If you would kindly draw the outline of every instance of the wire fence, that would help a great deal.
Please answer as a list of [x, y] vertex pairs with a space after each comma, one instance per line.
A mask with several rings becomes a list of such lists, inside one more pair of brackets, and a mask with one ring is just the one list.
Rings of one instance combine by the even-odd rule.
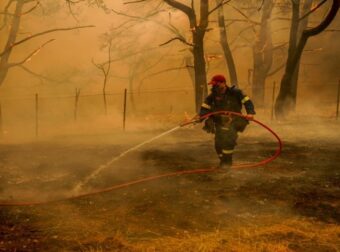
[[[21, 95], [0, 97], [0, 135], [31, 135], [36, 137], [47, 133], [47, 129], [64, 132], [72, 129], [76, 129], [75, 125], [82, 125], [84, 131], [92, 127], [98, 128], [125, 129], [135, 118], [148, 120], [183, 119], [185, 114], [194, 114], [194, 90], [187, 88], [161, 88], [157, 89], [130, 92], [127, 88], [119, 92], [97, 93], [83, 93], [77, 88], [73, 94], [57, 95], [41, 95], [37, 93], [32, 95]], [[296, 111], [305, 114], [321, 115], [338, 120], [339, 116], [340, 81], [322, 84], [300, 83], [298, 89]], [[274, 107], [275, 99], [279, 91], [279, 86], [277, 82], [273, 82], [266, 85], [264, 90], [265, 98], [265, 106], [258, 114], [263, 114], [274, 121]], [[251, 86], [244, 85], [241, 89], [247, 94], [251, 94], [253, 90]]]

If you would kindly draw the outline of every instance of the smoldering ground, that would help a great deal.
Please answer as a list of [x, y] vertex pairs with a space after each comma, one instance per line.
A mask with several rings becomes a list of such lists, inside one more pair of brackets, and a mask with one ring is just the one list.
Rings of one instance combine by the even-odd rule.
[[[282, 138], [284, 145], [283, 153], [278, 159], [264, 167], [254, 169], [234, 170], [228, 175], [222, 177], [218, 174], [190, 175], [166, 178], [80, 199], [32, 207], [1, 208], [1, 249], [10, 250], [24, 247], [26, 251], [46, 250], [83, 251], [99, 250], [116, 251], [145, 251], [152, 248], [168, 251], [195, 251], [203, 247], [207, 251], [234, 249], [253, 250], [255, 242], [259, 249], [307, 250], [311, 249], [335, 251], [338, 245], [336, 241], [339, 219], [339, 175], [338, 171], [339, 149], [338, 124], [333, 120], [314, 120], [310, 121], [268, 122]], [[172, 122], [165, 126], [164, 124], [147, 131], [133, 130], [124, 133], [86, 136], [82, 135], [55, 138], [20, 144], [1, 144], [1, 199], [37, 201], [71, 196], [73, 187], [107, 161], [131, 147], [162, 132], [167, 127], [174, 126]], [[216, 167], [217, 159], [213, 149], [213, 136], [206, 134], [197, 126], [190, 128], [184, 128], [128, 154], [101, 171], [83, 187], [83, 191], [90, 191], [148, 176], [187, 169]], [[253, 123], [240, 137], [235, 156], [235, 163], [256, 162], [273, 154], [277, 145], [272, 137]]]

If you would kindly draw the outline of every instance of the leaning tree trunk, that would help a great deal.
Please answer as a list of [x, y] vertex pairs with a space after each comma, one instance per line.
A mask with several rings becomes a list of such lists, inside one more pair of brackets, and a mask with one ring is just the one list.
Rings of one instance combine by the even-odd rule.
[[299, 16], [300, 6], [298, 2], [292, 1], [292, 18], [290, 30], [289, 44], [288, 49], [288, 54], [286, 62], [286, 66], [284, 76], [282, 77], [279, 94], [276, 100], [275, 105], [275, 115], [277, 119], [281, 119], [286, 117], [286, 113], [293, 108], [293, 97], [291, 85], [291, 81], [294, 75], [295, 65], [292, 69], [293, 63], [293, 56], [296, 51], [296, 47], [298, 32], [299, 20]]
[[[300, 65], [300, 59], [298, 63], [297, 61], [297, 65], [293, 75], [292, 81], [291, 90], [290, 92], [292, 96], [291, 105], [291, 110], [295, 112], [296, 106], [297, 94], [298, 84]], [[297, 35], [297, 39], [298, 41], [301, 37], [303, 31], [307, 28], [308, 22], [308, 16], [301, 20], [300, 19]], [[306, 13], [310, 10], [312, 6], [313, 0], [305, 0], [302, 11], [302, 13]]]
[[253, 74], [252, 97], [257, 107], [264, 107], [265, 91], [265, 82], [269, 71], [272, 65], [273, 55], [273, 49], [271, 35], [270, 19], [273, 8], [273, 0], [266, 0], [262, 9], [261, 26], [259, 31], [256, 35], [255, 42], [253, 48]]
[[15, 42], [20, 26], [21, 16], [22, 10], [25, 3], [25, 1], [17, 1], [15, 11], [12, 17], [12, 22], [10, 28], [9, 35], [0, 60], [0, 86], [1, 86], [5, 79], [7, 75], [10, 66], [8, 62], [10, 56], [12, 51], [12, 46]]
[[[221, 5], [221, 6], [218, 10], [218, 20], [220, 35], [220, 43], [223, 50], [225, 59], [226, 61], [230, 79], [230, 83], [236, 86], [238, 86], [238, 82], [235, 64], [234, 61], [230, 47], [228, 43], [227, 33], [226, 29], [223, 5]], [[216, 0], [216, 5], [221, 4], [221, 0]]]
[[285, 72], [281, 82], [280, 92], [275, 105], [275, 114], [278, 119], [285, 119], [289, 112], [292, 110], [294, 102], [294, 95], [292, 91], [292, 86], [294, 75], [294, 71], [296, 71], [297, 66], [299, 62], [304, 48], [307, 42], [308, 38], [317, 35], [326, 29], [333, 20], [338, 12], [339, 6], [339, 0], [333, 0], [331, 8], [324, 20], [317, 26], [313, 28], [304, 30], [294, 52], [291, 57], [290, 64], [287, 64]]

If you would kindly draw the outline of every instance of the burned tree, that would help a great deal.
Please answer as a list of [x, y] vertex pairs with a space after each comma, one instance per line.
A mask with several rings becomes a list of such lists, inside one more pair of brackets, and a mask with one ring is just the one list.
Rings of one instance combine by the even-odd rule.
[[111, 53], [112, 39], [109, 39], [107, 45], [104, 46], [107, 47], [107, 55], [108, 57], [107, 64], [105, 63], [95, 63], [93, 59], [92, 62], [93, 63], [95, 67], [99, 69], [103, 75], [103, 86], [102, 90], [104, 105], [105, 115], [107, 115], [107, 106], [106, 91], [107, 83], [111, 66]]
[[[265, 82], [268, 76], [274, 74], [284, 66], [282, 65], [274, 67], [273, 60], [274, 54], [277, 50], [282, 48], [282, 45], [273, 45], [272, 41], [271, 26], [272, 19], [271, 17], [274, 6], [273, 0], [263, 1], [262, 2], [260, 7], [256, 7], [255, 3], [251, 1], [246, 3], [244, 8], [238, 8], [245, 5], [242, 2], [239, 7], [228, 4], [243, 18], [235, 18], [222, 20], [221, 16], [219, 16], [219, 27], [225, 26], [224, 21], [226, 20], [230, 21], [228, 25], [229, 26], [237, 22], [242, 22], [247, 25], [239, 31], [238, 36], [229, 43], [225, 38], [225, 34], [220, 29], [221, 44], [225, 53], [226, 57], [227, 64], [231, 80], [236, 75], [236, 71], [234, 69], [234, 63], [232, 59], [232, 49], [228, 53], [228, 48], [240, 38], [246, 41], [245, 47], [252, 47], [253, 57], [253, 68], [248, 70], [248, 82], [252, 87], [252, 95], [257, 107], [262, 107], [264, 104]], [[260, 21], [253, 20], [252, 16], [257, 13], [261, 13]], [[251, 34], [246, 37], [242, 35], [250, 30]], [[242, 9], [246, 9], [245, 13]]]
[[[225, 4], [231, 1], [229, 0], [224, 0], [214, 7], [213, 9], [209, 10], [209, 0], [200, 0], [200, 18], [201, 19], [197, 20], [197, 14], [195, 9], [193, 0], [191, 2], [191, 7], [176, 0], [164, 0], [162, 1], [175, 9], [180, 11], [184, 13], [187, 17], [189, 22], [190, 29], [192, 37], [192, 43], [188, 43], [186, 40], [181, 37], [175, 37], [171, 39], [162, 45], [178, 40], [192, 47], [192, 52], [194, 60], [194, 64], [193, 64], [195, 76], [195, 106], [196, 110], [199, 110], [204, 96], [207, 94], [207, 89], [206, 66], [204, 48], [204, 38], [207, 31], [208, 25], [208, 21], [209, 15], [218, 9]], [[146, 2], [146, 0], [140, 0], [138, 1], [125, 2], [126, 4]]]
[[[289, 113], [294, 109], [296, 101], [297, 80], [298, 76], [298, 67], [303, 50], [307, 42], [308, 38], [312, 37], [317, 35], [326, 29], [333, 20], [338, 12], [339, 6], [339, 0], [332, 0], [332, 5], [328, 13], [324, 19], [320, 24], [315, 27], [303, 30], [300, 38], [297, 40], [298, 33], [299, 21], [305, 18], [314, 11], [318, 7], [322, 5], [320, 4], [300, 18], [299, 15], [300, 5], [300, 1], [292, 1], [292, 20], [290, 34], [290, 43], [288, 52], [288, 56], [286, 65], [285, 72], [282, 78], [280, 87], [280, 91], [275, 104], [275, 114], [278, 119], [285, 119]], [[327, 2], [324, 1], [320, 3]]]
[[[24, 5], [25, 5], [24, 1], [17, 1], [16, 3], [15, 10], [13, 14], [8, 37], [4, 48], [0, 55], [1, 59], [0, 60], [0, 85], [3, 83], [7, 75], [8, 71], [12, 66], [12, 64], [9, 64], [9, 58], [12, 52], [16, 40], [20, 25], [21, 17], [23, 10]], [[8, 1], [7, 5], [5, 6], [4, 13], [4, 17], [2, 27], [3, 28], [7, 25], [9, 13], [8, 11], [11, 6], [13, 3], [13, 1]]]
[[196, 110], [198, 111], [201, 105], [203, 98], [207, 93], [207, 89], [206, 66], [204, 50], [204, 37], [206, 33], [208, 26], [208, 21], [209, 15], [218, 9], [222, 6], [230, 1], [222, 1], [211, 10], [209, 10], [209, 0], [200, 0], [200, 19], [201, 20], [197, 21], [197, 17], [195, 9], [192, 1], [191, 7], [174, 0], [162, 0], [172, 7], [181, 11], [188, 17], [191, 32], [192, 32], [192, 44], [193, 49], [192, 49], [194, 60], [195, 84], [195, 100]]
[[262, 14], [260, 26], [259, 30], [255, 34], [255, 41], [253, 47], [253, 68], [252, 93], [254, 101], [257, 105], [257, 106], [262, 107], [264, 104], [265, 86], [265, 82], [269, 72], [272, 66], [273, 60], [273, 46], [271, 36], [271, 32], [270, 21], [271, 15], [274, 5], [273, 0], [265, 0], [262, 9]]
[[216, 0], [216, 4], [221, 6], [218, 10], [218, 22], [220, 34], [220, 43], [224, 53], [224, 57], [226, 61], [230, 79], [230, 83], [234, 85], [238, 86], [238, 82], [236, 69], [235, 64], [231, 50], [228, 41], [227, 31], [226, 28], [224, 12], [223, 4], [223, 0]]
[[[3, 12], [1, 12], [3, 19], [0, 29], [9, 28], [9, 32], [3, 49], [0, 53], [0, 84], [1, 86], [4, 82], [9, 70], [14, 67], [21, 67], [22, 69], [35, 76], [44, 78], [44, 76], [35, 73], [23, 65], [29, 61], [45, 46], [49, 43], [54, 41], [56, 39], [50, 39], [44, 43], [39, 46], [35, 50], [28, 54], [21, 60], [17, 62], [10, 62], [10, 57], [15, 47], [20, 45], [35, 38], [51, 33], [63, 31], [67, 31], [84, 28], [95, 27], [91, 25], [89, 26], [79, 26], [67, 28], [56, 28], [43, 31], [18, 40], [18, 36], [20, 29], [20, 25], [23, 17], [28, 14], [35, 10], [40, 4], [40, 2], [32, 0], [27, 1], [19, 0], [9, 0], [5, 6]], [[23, 9], [28, 6], [28, 10]], [[30, 6], [33, 2], [34, 6]], [[15, 10], [11, 13], [11, 9]]]
[[209, 6], [208, 0], [200, 0], [200, 19], [198, 23], [197, 20], [196, 13], [193, 4], [193, 0], [191, 7], [174, 0], [164, 0], [167, 4], [178, 10], [182, 11], [188, 18], [192, 34], [193, 54], [194, 60], [195, 82], [195, 105], [197, 112], [201, 105], [204, 96], [207, 92], [207, 88], [206, 83], [207, 83], [206, 74], [206, 67], [204, 51], [204, 37], [208, 26]]

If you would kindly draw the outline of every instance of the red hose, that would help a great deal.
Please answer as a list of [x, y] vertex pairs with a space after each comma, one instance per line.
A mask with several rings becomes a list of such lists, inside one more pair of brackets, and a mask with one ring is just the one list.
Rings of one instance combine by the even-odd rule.
[[[203, 169], [185, 170], [152, 176], [134, 180], [124, 183], [86, 193], [59, 199], [43, 201], [34, 201], [0, 202], [0, 206], [25, 206], [42, 205], [60, 202], [63, 201], [77, 199], [111, 191], [122, 188], [125, 188], [137, 184], [154, 180], [160, 179], [166, 177], [172, 177], [181, 175], [192, 174], [200, 174], [214, 172], [220, 170], [217, 168], [210, 168], [208, 169]], [[212, 115], [221, 114], [233, 115], [245, 118], [258, 124], [269, 131], [276, 138], [278, 143], [278, 147], [274, 155], [268, 158], [257, 163], [249, 164], [243, 164], [233, 165], [232, 168], [245, 168], [256, 167], [264, 165], [272, 161], [277, 158], [280, 154], [282, 149], [282, 142], [278, 135], [270, 128], [261, 122], [254, 119], [250, 119], [243, 115], [239, 113], [227, 111], [219, 111], [206, 114], [199, 119], [199, 120], [203, 119], [207, 118]], [[192, 120], [180, 125], [183, 127], [193, 123], [197, 122], [198, 120]]]
[[[237, 116], [242, 117], [250, 121], [252, 121], [258, 124], [267, 130], [277, 139], [278, 145], [278, 146], [274, 155], [269, 158], [268, 158], [256, 163], [244, 164], [233, 165], [232, 168], [248, 168], [261, 166], [266, 164], [272, 161], [278, 157], [281, 153], [282, 149], [282, 142], [280, 138], [271, 128], [259, 121], [254, 119], [254, 118], [251, 119], [244, 115], [240, 113], [228, 111], [216, 111], [218, 112], [214, 112], [208, 113], [203, 116], [201, 116], [199, 120], [208, 118], [209, 117], [213, 115], [222, 114], [229, 115], [233, 115]], [[189, 124], [190, 123], [186, 123], [182, 125], [184, 126]], [[192, 123], [194, 122], [189, 122]]]

